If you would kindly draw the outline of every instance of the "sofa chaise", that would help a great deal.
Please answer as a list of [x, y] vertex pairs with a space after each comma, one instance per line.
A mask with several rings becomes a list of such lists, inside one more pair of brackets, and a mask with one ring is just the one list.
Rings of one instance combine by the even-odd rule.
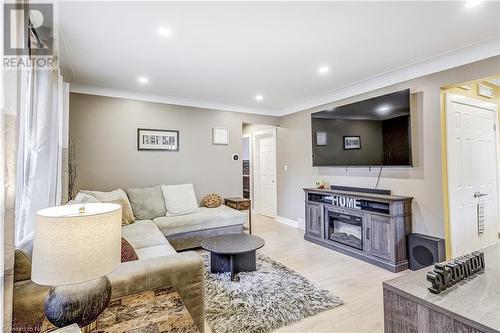
[[184, 250], [199, 247], [202, 240], [208, 237], [224, 234], [242, 233], [246, 218], [245, 214], [241, 212], [223, 205], [216, 208], [209, 208], [201, 207], [199, 212], [186, 215], [157, 217], [151, 221], [155, 224], [176, 250]]

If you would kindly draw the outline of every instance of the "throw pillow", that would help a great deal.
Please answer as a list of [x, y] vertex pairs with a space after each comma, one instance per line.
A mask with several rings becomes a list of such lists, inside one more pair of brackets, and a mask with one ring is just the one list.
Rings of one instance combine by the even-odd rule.
[[86, 193], [80, 192], [76, 195], [76, 196], [74, 200], [73, 200], [68, 203], [77, 203], [75, 204], [82, 203], [98, 203], [100, 202], [98, 199], [91, 195]]
[[203, 206], [209, 208], [216, 208], [222, 205], [223, 203], [223, 198], [219, 195], [215, 193], [211, 193], [204, 197], [202, 201]]
[[142, 188], [132, 188], [125, 190], [129, 198], [135, 218], [139, 220], [151, 220], [157, 217], [164, 216], [166, 215], [165, 203], [161, 189], [159, 185], [150, 187]]
[[[79, 192], [81, 192], [92, 196], [96, 198], [99, 202], [116, 203], [115, 201], [122, 199], [123, 201], [122, 203], [118, 203], [122, 206], [122, 216], [127, 216], [127, 224], [133, 223], [134, 219], [132, 209], [128, 198], [126, 193], [122, 189], [118, 189], [113, 191], [108, 192], [94, 191], [83, 190]], [[124, 222], [122, 219], [122, 225]]]
[[128, 202], [121, 198], [116, 200], [112, 200], [111, 203], [119, 204], [122, 208], [122, 226], [128, 225], [134, 223], [134, 217], [133, 213], [131, 209], [127, 209]]
[[183, 184], [181, 185], [162, 185], [161, 187], [163, 195], [165, 200], [165, 204], [167, 212], [166, 216], [174, 216], [190, 214], [199, 212], [199, 206], [195, 195], [194, 188], [192, 184]]
[[130, 243], [125, 239], [122, 236], [121, 241], [121, 262], [125, 262], [137, 260], [139, 259], [134, 249]]

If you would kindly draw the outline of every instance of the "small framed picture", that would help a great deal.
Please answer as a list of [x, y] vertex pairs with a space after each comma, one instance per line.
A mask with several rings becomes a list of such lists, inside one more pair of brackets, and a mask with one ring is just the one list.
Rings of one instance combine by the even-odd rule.
[[316, 134], [316, 146], [326, 146], [327, 144], [327, 132], [323, 131], [317, 131]]
[[343, 136], [344, 144], [343, 143], [343, 148], [344, 150], [348, 150], [361, 149], [361, 143], [360, 136]]
[[229, 145], [229, 128], [215, 127], [213, 129], [213, 144], [216, 145]]
[[179, 151], [179, 131], [175, 130], [144, 129], [138, 127], [137, 132], [137, 150], [149, 150], [172, 151]]

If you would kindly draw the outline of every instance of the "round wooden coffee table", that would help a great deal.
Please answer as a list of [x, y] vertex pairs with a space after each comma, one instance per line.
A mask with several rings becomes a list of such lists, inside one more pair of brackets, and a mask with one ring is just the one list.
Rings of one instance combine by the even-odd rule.
[[262, 248], [266, 242], [261, 238], [253, 235], [241, 234], [230, 234], [226, 235], [215, 236], [201, 241], [201, 247], [211, 253], [210, 261], [212, 273], [216, 273], [231, 272], [231, 280], [234, 280], [234, 275], [240, 272], [247, 271], [256, 271], [256, 250]]

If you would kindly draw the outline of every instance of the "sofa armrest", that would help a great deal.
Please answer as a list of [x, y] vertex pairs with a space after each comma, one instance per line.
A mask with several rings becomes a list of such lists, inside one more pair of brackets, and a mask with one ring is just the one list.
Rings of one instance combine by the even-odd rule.
[[50, 287], [38, 285], [30, 280], [25, 280], [14, 283], [13, 288], [13, 311], [12, 332], [39, 332], [45, 316], [44, 309], [44, 303], [50, 288]]
[[201, 256], [195, 252], [191, 251], [163, 256], [121, 263], [117, 269], [108, 275], [112, 286], [112, 299], [159, 288], [170, 285], [174, 285], [199, 329], [201, 333], [204, 333], [204, 299], [205, 295], [204, 272], [204, 265]]

